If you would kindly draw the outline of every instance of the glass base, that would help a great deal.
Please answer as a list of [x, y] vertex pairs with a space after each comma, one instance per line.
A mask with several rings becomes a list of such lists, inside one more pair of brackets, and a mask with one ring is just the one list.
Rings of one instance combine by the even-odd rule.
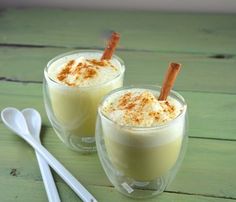
[[168, 183], [165, 181], [164, 177], [160, 177], [155, 179], [151, 181], [145, 181], [147, 182], [141, 181], [137, 181], [128, 177], [123, 177], [125, 176], [114, 179], [111, 179], [111, 181], [115, 182], [114, 185], [117, 190], [121, 193], [129, 197], [134, 198], [140, 198], [140, 199], [144, 198], [148, 198], [153, 197], [157, 195], [162, 193], [165, 189]]
[[131, 198], [135, 198], [139, 199], [150, 198], [162, 193], [168, 185], [171, 180], [170, 180], [173, 175], [172, 175], [167, 171], [166, 175], [157, 177], [155, 179], [147, 181], [143, 181], [135, 180], [134, 178], [127, 176], [121, 171], [120, 171], [113, 166], [109, 159], [107, 155], [107, 153], [104, 153], [105, 149], [105, 144], [103, 139], [102, 141], [98, 135], [96, 137], [97, 148], [100, 160], [107, 175], [107, 176], [112, 183], [118, 191], [122, 194], [127, 196]]
[[82, 137], [84, 136], [79, 136], [68, 133], [67, 134], [63, 133], [63, 138], [60, 132], [55, 129], [54, 130], [61, 141], [70, 149], [74, 151], [76, 151], [82, 153], [90, 153], [98, 151], [96, 149], [95, 137], [94, 136], [88, 137], [90, 136]]

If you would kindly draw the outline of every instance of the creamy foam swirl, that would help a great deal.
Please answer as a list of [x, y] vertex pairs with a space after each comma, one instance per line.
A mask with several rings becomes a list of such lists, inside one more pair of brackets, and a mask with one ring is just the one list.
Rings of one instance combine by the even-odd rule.
[[159, 125], [167, 122], [175, 118], [181, 113], [182, 107], [180, 103], [174, 99], [170, 97], [165, 101], [157, 101], [157, 92], [152, 91], [143, 89], [132, 89], [130, 90], [122, 91], [114, 94], [107, 98], [107, 99], [104, 103], [102, 110], [104, 114], [112, 120], [122, 125], [131, 126], [149, 127]]
[[53, 63], [51, 65], [48, 70], [48, 75], [49, 73], [50, 78], [59, 83], [69, 86], [92, 86], [104, 83], [113, 79], [120, 75], [121, 71], [121, 66], [118, 60], [114, 59], [110, 60], [100, 60], [100, 54], [90, 53], [80, 53], [61, 58]]

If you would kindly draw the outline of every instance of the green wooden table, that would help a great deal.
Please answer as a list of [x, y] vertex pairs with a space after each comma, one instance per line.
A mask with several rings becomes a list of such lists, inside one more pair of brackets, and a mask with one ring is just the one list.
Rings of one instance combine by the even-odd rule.
[[[108, 31], [115, 30], [121, 33], [122, 37], [117, 54], [124, 59], [126, 66], [125, 84], [161, 84], [163, 76], [169, 61], [177, 61], [183, 64], [183, 69], [175, 85], [175, 90], [179, 91], [186, 99], [189, 106], [189, 143], [185, 159], [178, 174], [174, 181], [162, 195], [145, 201], [213, 201], [236, 201], [236, 15], [201, 14], [144, 12], [78, 11], [40, 9], [22, 10], [0, 10], [0, 109], [11, 106], [21, 109], [28, 107], [34, 107], [41, 113], [43, 122], [42, 134], [42, 140], [45, 147], [70, 170], [73, 175], [101, 202], [117, 201], [122, 202], [135, 201], [119, 194], [109, 182], [100, 164], [97, 154], [87, 155], [81, 155], [66, 148], [57, 137], [51, 127], [46, 115], [43, 103], [42, 87], [43, 70], [48, 60], [59, 54], [76, 49], [103, 49], [105, 42], [104, 37]], [[33, 149], [7, 129], [1, 121], [0, 126], [0, 201], [6, 202], [11, 201], [48, 201]], [[63, 202], [81, 201], [57, 174], [53, 173]]]

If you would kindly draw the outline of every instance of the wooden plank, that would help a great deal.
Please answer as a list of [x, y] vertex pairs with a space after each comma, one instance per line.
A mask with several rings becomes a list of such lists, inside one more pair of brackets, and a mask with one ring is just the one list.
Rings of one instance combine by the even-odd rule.
[[[175, 87], [178, 90], [211, 92], [236, 93], [236, 78], [235, 80], [236, 70], [235, 66], [236, 62], [236, 58], [220, 59], [209, 58], [209, 55], [205, 54], [177, 53], [142, 52], [128, 51], [117, 51], [117, 53], [125, 62], [126, 66], [125, 83], [126, 85], [133, 84], [161, 84], [164, 75], [169, 62], [172, 61], [177, 61], [183, 64], [183, 68], [176, 82]], [[24, 48], [0, 47], [0, 76], [6, 79], [23, 81], [42, 82], [43, 78], [43, 70], [49, 60], [59, 54], [72, 50], [73, 49], [55, 48]]]
[[[15, 177], [11, 177], [11, 179], [4, 178], [0, 178], [1, 182], [0, 187], [1, 200], [7, 202], [16, 201], [21, 202], [30, 201], [39, 202], [43, 202], [47, 201], [47, 200], [43, 185], [41, 181], [32, 181], [20, 179]], [[156, 202], [157, 200], [161, 202], [167, 201], [184, 202], [203, 202], [207, 201], [212, 202], [221, 202], [225, 201], [230, 202], [236, 200], [226, 200], [221, 198], [209, 197], [194, 195], [190, 195], [170, 193], [164, 193], [156, 197], [144, 200], [147, 202]], [[104, 202], [108, 202], [112, 201], [117, 202], [133, 202], [134, 200], [126, 197], [120, 194], [112, 187], [92, 186], [88, 186], [89, 191], [94, 194], [98, 201]], [[78, 196], [74, 194], [74, 193], [68, 186], [63, 183], [58, 182], [57, 186], [60, 191], [60, 196], [62, 201], [66, 201], [75, 202], [81, 201]]]
[[44, 9], [19, 9], [18, 10], [10, 9], [1, 12], [0, 21], [0, 43], [19, 44], [63, 46], [64, 47], [104, 47], [104, 40], [102, 35], [110, 30], [117, 30], [122, 34], [122, 38], [120, 48], [141, 50], [143, 49], [148, 50], [188, 52], [222, 53], [227, 54], [235, 54], [236, 50], [236, 19], [234, 14], [229, 15], [217, 14], [176, 14], [152, 12], [113, 11], [78, 11]]
[[224, 139], [236, 139], [235, 133], [236, 129], [235, 123], [236, 119], [236, 108], [235, 104], [236, 96], [234, 95], [208, 93], [202, 93], [182, 92], [182, 93], [186, 100], [188, 104], [189, 120], [189, 135], [192, 137], [206, 137]]
[[[236, 139], [235, 133], [236, 129], [236, 125], [234, 124], [236, 120], [235, 113], [236, 115], [236, 107], [235, 105], [236, 95], [227, 94], [205, 93], [196, 92], [180, 91], [180, 92], [185, 98], [188, 104], [189, 116], [189, 135], [192, 137], [217, 138], [224, 139]], [[0, 82], [0, 96], [1, 94], [0, 110], [8, 106], [12, 106], [16, 107], [20, 109], [31, 107], [36, 108], [41, 114], [44, 125], [48, 127], [50, 124], [47, 118], [43, 102], [42, 84], [26, 84], [10, 82]]]
[[[236, 171], [235, 173], [236, 165], [236, 141], [228, 141], [190, 138], [186, 155], [180, 170], [176, 178], [167, 190], [171, 192], [177, 192], [189, 194], [202, 195], [220, 197], [224, 197], [236, 199], [236, 195], [235, 191], [236, 187]], [[42, 133], [43, 143], [48, 150], [78, 179], [85, 185], [111, 186], [100, 164], [97, 154], [87, 155], [83, 155], [68, 149], [64, 146], [56, 136], [52, 129], [43, 129]], [[12, 169], [17, 169], [17, 177], [29, 181], [37, 181], [41, 180], [39, 170], [35, 158], [34, 151], [22, 140], [13, 134], [0, 123], [0, 162], [0, 179], [5, 177], [11, 179], [10, 173]], [[62, 181], [56, 174], [56, 181], [61, 183]]]
[[236, 141], [225, 141], [201, 139], [196, 139], [190, 138], [186, 155], [182, 167], [175, 180], [169, 188], [168, 190], [175, 190], [181, 191], [183, 190], [188, 193], [199, 193], [214, 196], [218, 196], [232, 198], [236, 199], [236, 181], [235, 183], [236, 175], [235, 171], [236, 169]]

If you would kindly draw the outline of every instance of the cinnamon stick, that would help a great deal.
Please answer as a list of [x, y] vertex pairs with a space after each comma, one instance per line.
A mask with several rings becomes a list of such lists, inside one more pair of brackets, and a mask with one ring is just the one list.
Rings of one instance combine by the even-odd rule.
[[118, 43], [120, 38], [120, 34], [116, 32], [113, 32], [109, 41], [108, 42], [108, 43], [101, 58], [101, 60], [105, 60], [103, 59], [109, 60], [111, 59], [116, 47]]
[[161, 100], [166, 100], [169, 94], [169, 93], [173, 86], [177, 76], [180, 70], [181, 66], [181, 64], [177, 63], [170, 63], [164, 79], [161, 90], [158, 100], [163, 101]]

